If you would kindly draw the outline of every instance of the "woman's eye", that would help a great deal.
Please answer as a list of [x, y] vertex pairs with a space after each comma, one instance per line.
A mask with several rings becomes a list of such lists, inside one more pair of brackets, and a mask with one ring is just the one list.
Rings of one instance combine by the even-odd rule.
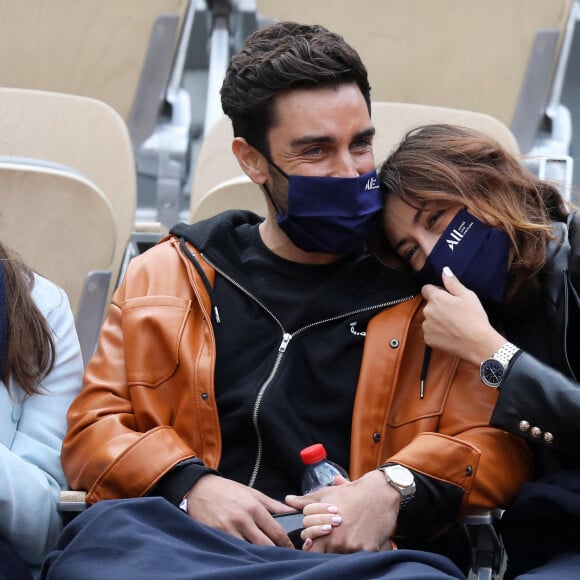
[[427, 223], [429, 229], [433, 228], [437, 223], [443, 214], [443, 211], [438, 211], [431, 214], [430, 214], [428, 218]]
[[411, 246], [403, 251], [401, 255], [404, 260], [408, 262], [411, 262], [413, 256], [416, 252], [418, 248], [417, 246]]

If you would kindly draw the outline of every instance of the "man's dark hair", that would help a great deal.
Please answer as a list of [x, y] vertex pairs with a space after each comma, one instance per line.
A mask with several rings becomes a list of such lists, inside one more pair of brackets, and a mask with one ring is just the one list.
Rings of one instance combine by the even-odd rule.
[[261, 29], [248, 36], [240, 52], [231, 59], [221, 90], [222, 111], [232, 120], [234, 135], [242, 138], [262, 152], [269, 155], [267, 132], [275, 123], [275, 100], [278, 95], [295, 89], [336, 87], [346, 84], [356, 83], [360, 89], [370, 111], [370, 89], [367, 72], [357, 52], [339, 35], [319, 25], [303, 25], [292, 22], [280, 22]]

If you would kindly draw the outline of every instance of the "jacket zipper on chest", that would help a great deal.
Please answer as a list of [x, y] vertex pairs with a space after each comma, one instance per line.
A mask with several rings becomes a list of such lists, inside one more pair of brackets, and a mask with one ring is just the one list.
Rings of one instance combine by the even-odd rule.
[[290, 341], [304, 332], [313, 328], [366, 312], [378, 311], [410, 300], [414, 298], [414, 294], [363, 308], [356, 309], [345, 313], [310, 323], [291, 333], [287, 332], [281, 322], [268, 307], [238, 282], [220, 269], [205, 256], [201, 254], [210, 266], [225, 279], [252, 300], [272, 318], [281, 330], [282, 338], [278, 348], [277, 355], [269, 375], [259, 388], [253, 407], [252, 420], [257, 440], [257, 449], [254, 465], [248, 486], [253, 487], [258, 476], [262, 460], [263, 450], [263, 441], [259, 423], [259, 413], [262, 400], [267, 390], [275, 378]]

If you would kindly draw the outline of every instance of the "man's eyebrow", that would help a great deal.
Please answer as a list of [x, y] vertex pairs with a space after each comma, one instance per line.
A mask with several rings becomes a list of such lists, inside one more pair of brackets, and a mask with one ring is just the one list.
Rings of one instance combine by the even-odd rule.
[[[293, 147], [323, 143], [331, 143], [336, 142], [336, 138], [328, 135], [305, 135], [291, 141], [290, 144]], [[355, 134], [352, 139], [352, 141], [375, 136], [376, 130], [373, 126], [368, 128]]]
[[295, 139], [290, 142], [290, 145], [294, 147], [299, 146], [315, 144], [320, 143], [329, 143], [334, 142], [337, 140], [331, 136], [325, 135], [305, 135]]
[[376, 133], [376, 131], [375, 127], [370, 127], [367, 129], [359, 132], [355, 134], [353, 140], [357, 140], [362, 138], [362, 139], [370, 137], [374, 137]]

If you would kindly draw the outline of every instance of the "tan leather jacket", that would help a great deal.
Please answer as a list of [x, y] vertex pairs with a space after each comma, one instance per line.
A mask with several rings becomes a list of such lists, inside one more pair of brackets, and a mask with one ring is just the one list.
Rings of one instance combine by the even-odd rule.
[[[214, 393], [215, 342], [210, 319], [210, 298], [194, 267], [180, 249], [177, 238], [170, 237], [145, 254], [131, 261], [125, 281], [115, 294], [101, 334], [98, 350], [86, 368], [84, 389], [69, 411], [69, 430], [62, 449], [62, 463], [72, 488], [88, 490], [87, 500], [91, 503], [105, 499], [142, 496], [180, 461], [197, 456], [209, 467], [218, 468], [221, 452], [220, 426]], [[495, 507], [509, 501], [529, 474], [531, 456], [523, 440], [487, 425], [498, 394], [481, 383], [478, 369], [434, 351], [431, 358], [428, 383], [423, 400], [419, 396], [419, 378], [424, 349], [420, 296], [380, 312], [368, 325], [352, 424], [350, 475], [354, 479], [388, 461], [396, 461], [426, 475], [458, 486], [465, 491], [463, 506]], [[211, 284], [215, 273], [203, 259], [199, 260]]]

